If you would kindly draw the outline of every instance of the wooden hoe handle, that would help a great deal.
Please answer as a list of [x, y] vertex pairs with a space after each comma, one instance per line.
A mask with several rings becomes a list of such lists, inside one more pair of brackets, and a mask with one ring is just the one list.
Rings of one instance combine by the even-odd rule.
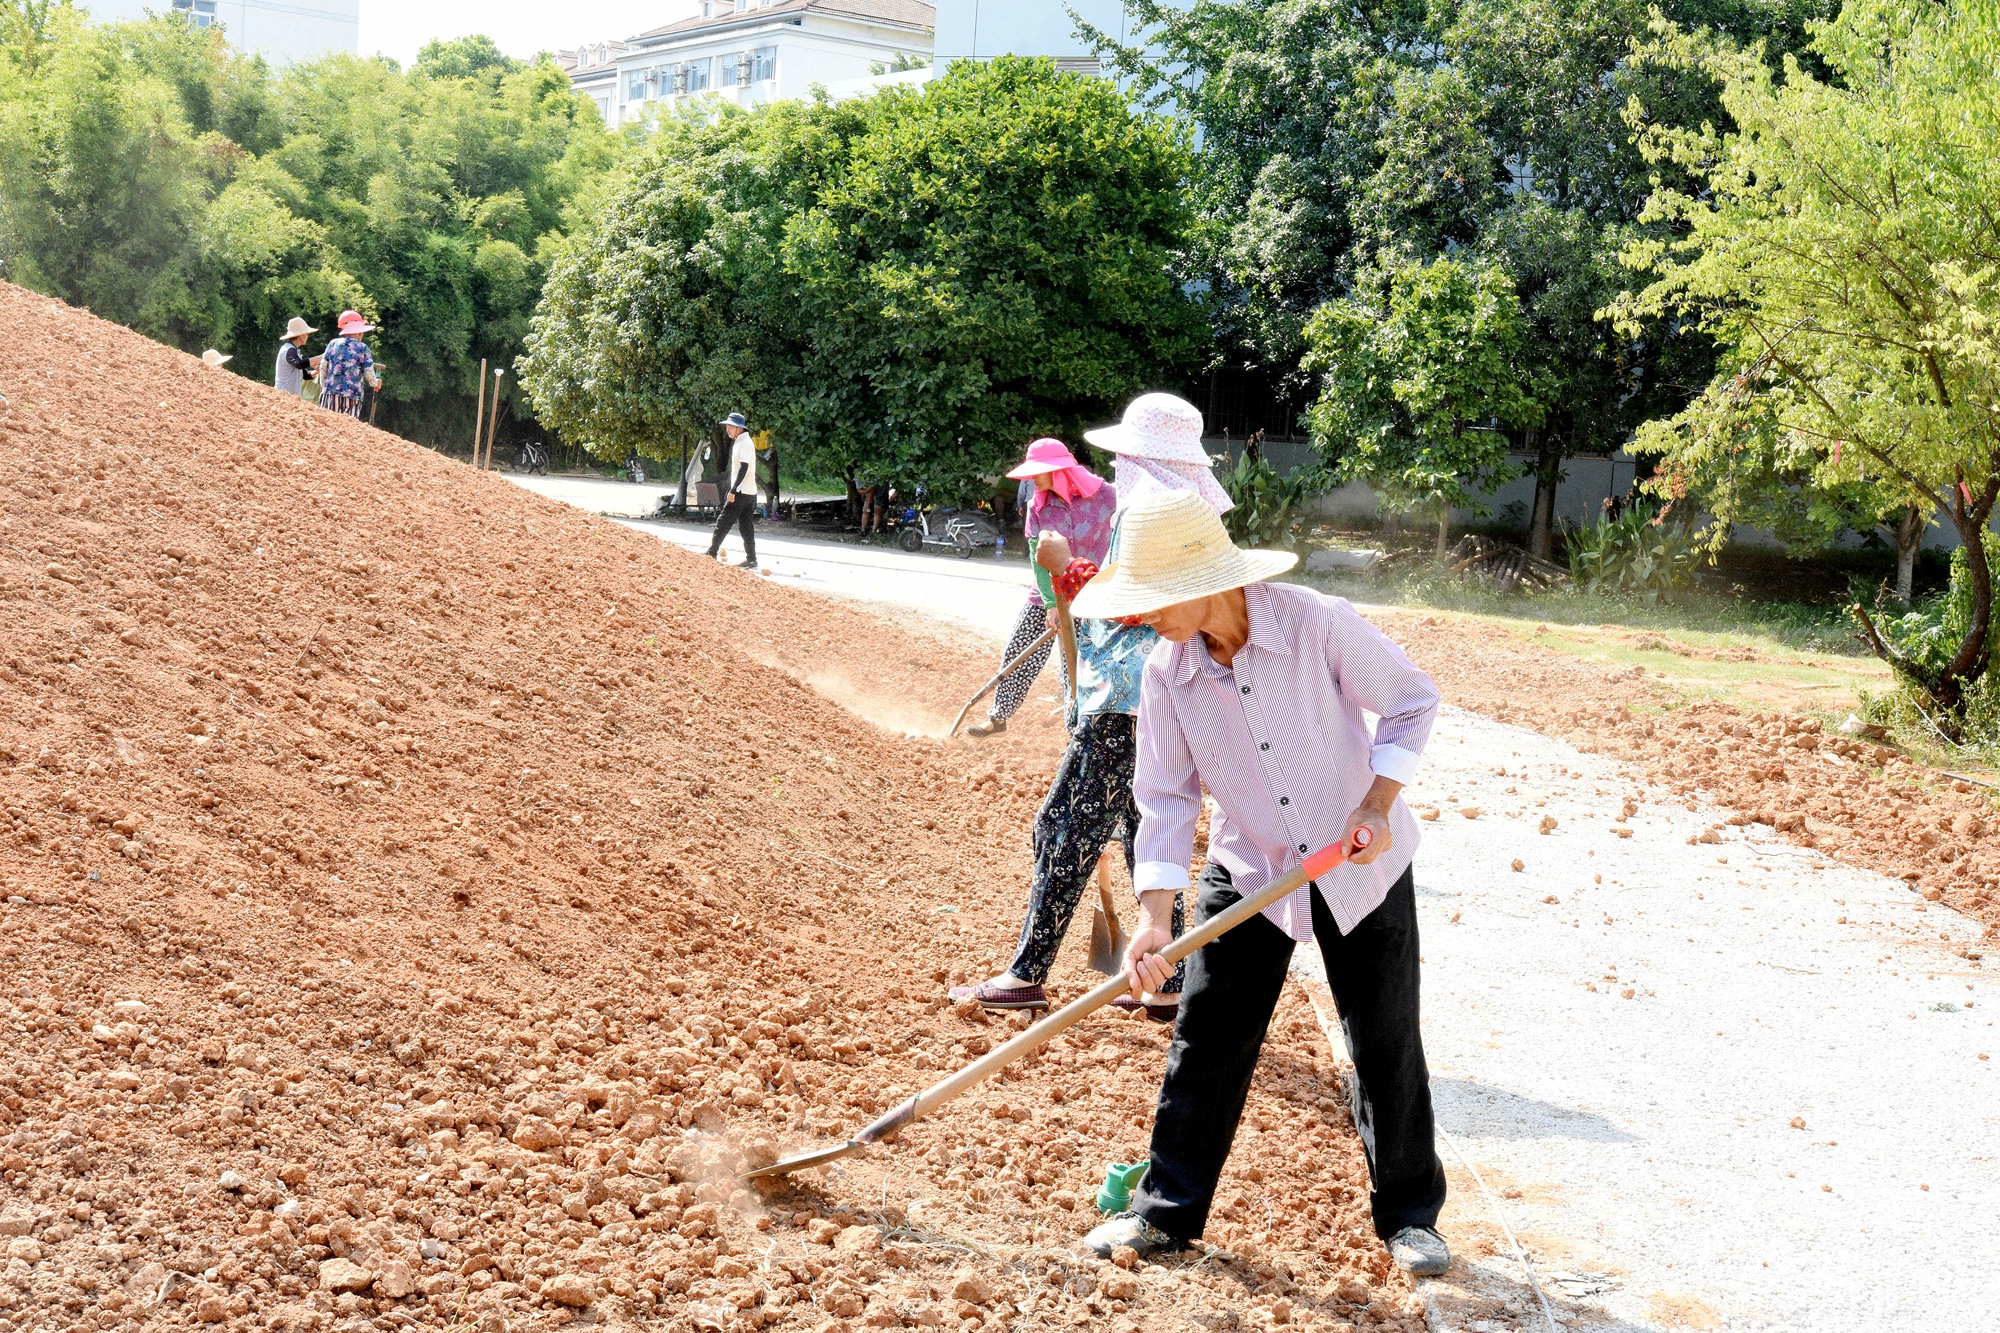
[[[1126, 979], [1122, 976], [1109, 979], [964, 1068], [901, 1103], [859, 1132], [851, 1142], [862, 1145], [880, 1142], [1064, 1032], [1130, 988]], [[1169, 962], [1177, 963], [1201, 947], [1343, 863], [1348, 857], [1345, 843], [1336, 843], [1309, 855], [1297, 869], [1175, 939], [1159, 955]]]
[[947, 733], [947, 737], [954, 735], [972, 708], [1029, 657], [1037, 651], [1057, 633], [1056, 628], [1046, 630], [1011, 660], [1007, 661], [998, 673], [976, 692], [957, 716]]

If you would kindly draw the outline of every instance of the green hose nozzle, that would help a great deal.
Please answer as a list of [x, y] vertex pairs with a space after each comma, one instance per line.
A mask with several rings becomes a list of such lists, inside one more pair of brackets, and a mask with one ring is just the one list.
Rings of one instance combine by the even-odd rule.
[[1129, 1210], [1133, 1190], [1145, 1173], [1148, 1163], [1143, 1161], [1131, 1164], [1112, 1163], [1108, 1168], [1104, 1183], [1096, 1196], [1096, 1205], [1101, 1212], [1108, 1214], [1120, 1213]]

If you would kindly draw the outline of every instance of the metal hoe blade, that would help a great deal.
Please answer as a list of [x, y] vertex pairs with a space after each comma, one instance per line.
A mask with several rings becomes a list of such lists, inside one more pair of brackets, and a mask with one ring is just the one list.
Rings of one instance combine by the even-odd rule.
[[739, 1178], [746, 1180], [789, 1174], [823, 1165], [864, 1151], [869, 1145], [858, 1140], [851, 1140], [832, 1147], [782, 1160], [764, 1167], [741, 1173]]

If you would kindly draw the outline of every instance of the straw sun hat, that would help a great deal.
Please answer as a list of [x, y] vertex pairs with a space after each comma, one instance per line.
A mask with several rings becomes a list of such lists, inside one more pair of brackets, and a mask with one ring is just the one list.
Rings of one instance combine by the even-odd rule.
[[1146, 497], [1125, 512], [1116, 534], [1117, 558], [1079, 592], [1071, 607], [1073, 615], [1099, 619], [1138, 615], [1277, 577], [1297, 564], [1295, 553], [1241, 549], [1231, 541], [1220, 518], [1197, 493], [1175, 490]]
[[213, 348], [202, 351], [201, 358], [204, 364], [212, 368], [218, 368], [234, 358], [230, 355], [224, 354]]

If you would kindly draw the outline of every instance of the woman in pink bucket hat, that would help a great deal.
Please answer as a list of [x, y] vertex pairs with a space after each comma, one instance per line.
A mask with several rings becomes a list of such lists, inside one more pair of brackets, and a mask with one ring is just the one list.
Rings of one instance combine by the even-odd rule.
[[[1117, 506], [1115, 490], [1078, 462], [1066, 444], [1051, 437], [1032, 442], [1022, 463], [1006, 474], [1010, 479], [1030, 481], [1036, 489], [1024, 515], [1024, 531], [1031, 555], [1041, 532], [1052, 531], [1067, 537], [1077, 554], [1101, 564], [1110, 536], [1112, 519]], [[1004, 731], [1008, 720], [1021, 705], [1052, 654], [1052, 645], [1044, 645], [999, 684], [986, 720], [967, 729], [968, 736], [985, 737]], [[1001, 660], [1011, 661], [1045, 632], [1047, 612], [1038, 589], [1031, 587]]]
[[379, 392], [382, 378], [362, 335], [373, 331], [373, 326], [358, 312], [350, 309], [341, 313], [337, 322], [339, 336], [329, 343], [321, 357], [321, 392], [319, 402], [322, 407], [360, 419], [365, 387]]

